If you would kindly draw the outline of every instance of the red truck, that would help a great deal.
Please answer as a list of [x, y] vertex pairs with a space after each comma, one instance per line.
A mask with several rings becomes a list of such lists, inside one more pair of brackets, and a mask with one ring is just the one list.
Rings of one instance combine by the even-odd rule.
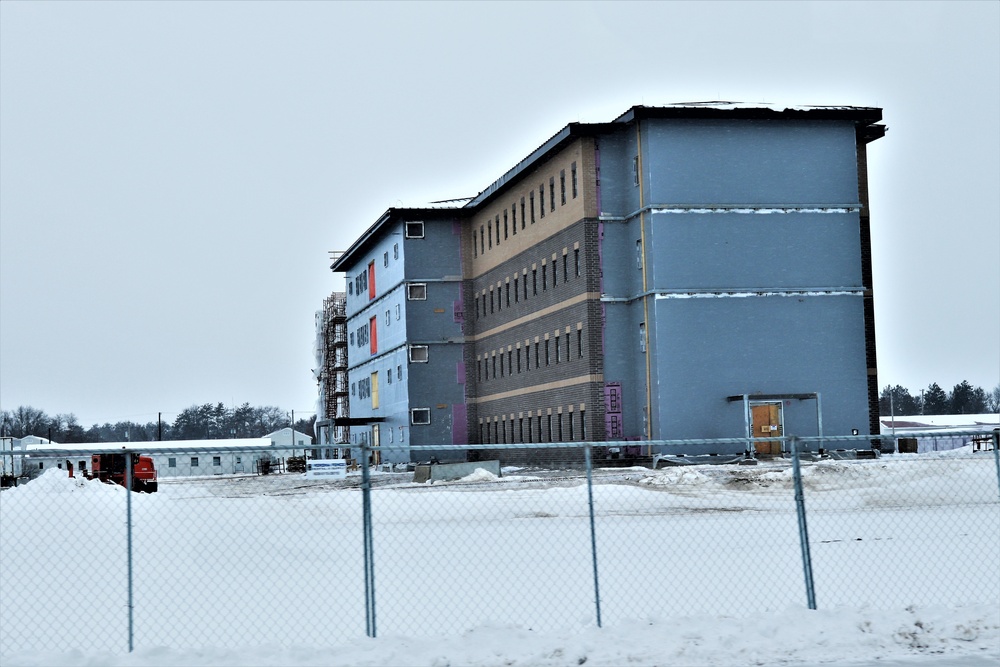
[[[104, 454], [92, 454], [91, 469], [88, 474], [89, 479], [97, 479], [106, 483], [113, 483], [126, 486], [126, 462], [125, 453], [108, 453]], [[131, 453], [132, 465], [132, 490], [138, 492], [155, 493], [158, 487], [156, 470], [151, 457], [141, 455], [137, 453]]]

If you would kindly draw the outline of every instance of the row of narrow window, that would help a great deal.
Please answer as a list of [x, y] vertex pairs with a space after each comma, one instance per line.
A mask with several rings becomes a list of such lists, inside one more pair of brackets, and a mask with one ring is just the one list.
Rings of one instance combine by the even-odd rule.
[[[528, 371], [571, 361], [573, 355], [571, 333], [567, 331], [561, 336], [557, 334], [553, 337], [534, 341], [532, 355], [532, 342], [526, 341], [523, 348], [519, 345], [515, 348], [493, 352], [477, 359], [477, 382], [494, 380]], [[577, 328], [575, 337], [576, 359], [584, 358], [582, 328]]]
[[549, 264], [542, 264], [540, 269], [532, 268], [529, 274], [527, 269], [523, 269], [521, 275], [515, 274], [512, 281], [507, 279], [502, 289], [499, 285], [482, 291], [480, 296], [475, 298], [476, 306], [476, 318], [480, 319], [518, 303], [522, 300], [528, 301], [529, 296], [537, 296], [540, 291], [547, 291], [550, 280], [553, 288], [558, 285], [561, 273], [563, 283], [569, 283], [570, 277], [577, 278], [581, 276], [580, 249], [574, 247], [572, 275], [570, 269], [568, 252], [563, 252], [560, 272], [560, 262], [554, 260]]
[[[358, 395], [359, 398], [368, 398], [372, 396], [371, 388], [372, 384], [371, 378], [366, 378], [355, 383], [351, 383], [350, 387], [351, 395]], [[393, 371], [391, 366], [385, 371], [387, 379], [387, 384], [393, 384]], [[396, 380], [402, 382], [402, 365], [397, 365], [395, 370]]]
[[479, 423], [479, 441], [484, 444], [508, 444], [583, 441], [587, 439], [585, 410], [581, 409], [576, 412], [560, 413], [522, 417], [487, 418]]
[[[355, 276], [354, 281], [348, 281], [348, 291], [350, 295], [356, 294], [361, 297], [367, 289], [369, 300], [374, 299], [376, 294], [375, 283], [375, 261], [371, 260], [365, 269]], [[404, 226], [406, 239], [423, 239], [425, 235], [424, 225], [422, 221], [406, 222]], [[394, 242], [392, 252], [393, 260], [399, 260], [399, 244]], [[389, 266], [389, 252], [384, 250], [382, 263], [384, 268]]]
[[[537, 210], [536, 206], [536, 190], [531, 190], [526, 197], [521, 195], [519, 202], [512, 203], [509, 208], [505, 208], [492, 219], [481, 225], [479, 230], [478, 241], [474, 238], [473, 243], [474, 256], [485, 254], [486, 250], [494, 248], [494, 236], [496, 246], [500, 247], [501, 239], [506, 240], [511, 236], [517, 234], [520, 219], [520, 230], [525, 230], [528, 224], [536, 224], [536, 211], [538, 220], [545, 218], [547, 204], [549, 212], [554, 212], [557, 206], [556, 185], [556, 176], [551, 176], [548, 181], [548, 202], [546, 202], [546, 185], [544, 181], [539, 185], [537, 192]], [[567, 204], [567, 177], [565, 168], [559, 171], [559, 193], [558, 200], [560, 207]], [[572, 200], [579, 196], [577, 164], [574, 160], [570, 166], [570, 192]]]
[[[395, 440], [393, 426], [384, 425], [375, 427], [380, 429], [380, 444], [386, 443], [393, 444]], [[351, 435], [352, 441], [356, 444], [371, 446], [372, 442], [371, 434], [368, 432], [356, 432]], [[398, 428], [398, 440], [400, 443], [405, 442], [405, 432], [404, 427], [400, 425]], [[425, 410], [429, 413], [429, 409], [414, 409], [417, 410]], [[413, 423], [424, 423], [422, 422], [410, 421]]]

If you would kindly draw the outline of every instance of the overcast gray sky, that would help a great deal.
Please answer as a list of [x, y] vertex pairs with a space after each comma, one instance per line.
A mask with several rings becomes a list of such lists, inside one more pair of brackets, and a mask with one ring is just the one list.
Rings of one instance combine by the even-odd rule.
[[208, 402], [279, 406], [305, 415], [315, 409], [314, 313], [343, 280], [330, 272], [328, 251], [345, 249], [387, 208], [476, 194], [569, 121], [607, 122], [631, 106], [699, 100], [881, 106], [890, 131], [869, 151], [879, 380], [918, 391], [935, 381], [947, 389], [964, 379], [988, 389], [1000, 381], [1000, 2], [776, 3], [514, 3], [24, 2], [0, 1], [0, 408], [32, 405], [51, 414], [73, 411], [82, 423], [171, 419], [186, 406]]

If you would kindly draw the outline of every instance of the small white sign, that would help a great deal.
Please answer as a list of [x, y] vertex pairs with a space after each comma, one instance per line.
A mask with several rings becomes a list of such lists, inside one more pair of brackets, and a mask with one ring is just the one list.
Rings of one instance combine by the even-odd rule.
[[312, 460], [307, 462], [306, 478], [322, 478], [345, 479], [347, 470], [346, 460], [340, 459], [334, 459], [330, 460]]

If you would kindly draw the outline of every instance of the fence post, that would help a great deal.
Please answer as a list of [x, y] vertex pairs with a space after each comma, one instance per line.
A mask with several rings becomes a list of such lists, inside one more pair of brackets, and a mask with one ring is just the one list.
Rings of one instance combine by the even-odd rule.
[[1000, 429], [994, 429], [992, 435], [993, 448], [994, 454], [995, 466], [997, 474], [998, 488], [998, 494], [1000, 494]]
[[792, 452], [793, 474], [797, 515], [806, 589], [807, 601], [809, 609], [813, 610], [817, 609], [816, 603], [812, 568], [803, 491], [800, 464], [799, 437], [791, 436], [789, 440]]
[[591, 543], [594, 593], [595, 595], [596, 617], [597, 627], [602, 627], [598, 572], [598, 561], [597, 556], [595, 523], [592, 484], [592, 448], [591, 443], [587, 442], [585, 446], [585, 455], [587, 478], [588, 499]]
[[125, 479], [127, 526], [127, 558], [128, 602], [128, 648], [130, 654], [134, 649], [133, 565], [132, 515], [132, 507], [131, 502], [132, 498], [133, 474], [132, 454], [131, 450], [125, 450]]
[[370, 637], [376, 637], [375, 595], [371, 510], [369, 455], [369, 447], [363, 442], [361, 450], [362, 485], [361, 483], [362, 497], [363, 527], [365, 578], [365, 596], [366, 634]]

